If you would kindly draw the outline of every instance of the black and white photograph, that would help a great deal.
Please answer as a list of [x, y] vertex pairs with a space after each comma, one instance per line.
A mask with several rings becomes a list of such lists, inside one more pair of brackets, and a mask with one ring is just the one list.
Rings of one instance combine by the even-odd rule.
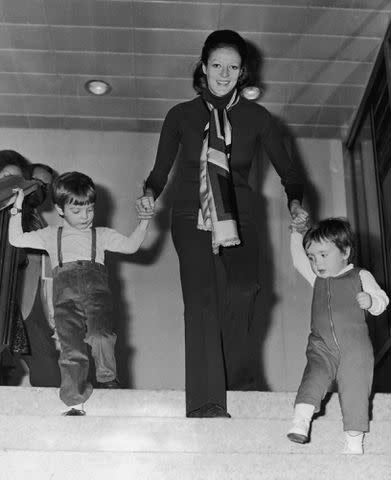
[[391, 0], [0, 0], [0, 480], [389, 480], [391, 474]]

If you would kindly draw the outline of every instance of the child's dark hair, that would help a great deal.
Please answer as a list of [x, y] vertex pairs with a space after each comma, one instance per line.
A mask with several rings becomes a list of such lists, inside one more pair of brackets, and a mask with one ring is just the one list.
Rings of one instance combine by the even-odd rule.
[[350, 246], [350, 254], [347, 262], [351, 262], [354, 257], [355, 251], [355, 242], [353, 233], [350, 224], [347, 219], [340, 217], [333, 217], [321, 221], [316, 225], [309, 229], [304, 236], [303, 241], [303, 246], [306, 250], [312, 242], [328, 241], [334, 243], [339, 250], [344, 253]]
[[73, 171], [64, 173], [56, 178], [52, 186], [52, 190], [53, 202], [63, 209], [65, 204], [86, 205], [95, 202], [96, 196], [96, 192], [94, 183], [90, 177], [80, 172]]

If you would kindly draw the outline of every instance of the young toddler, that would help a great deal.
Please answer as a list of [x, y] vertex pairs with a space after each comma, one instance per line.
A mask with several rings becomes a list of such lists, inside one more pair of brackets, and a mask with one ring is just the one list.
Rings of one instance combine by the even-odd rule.
[[95, 228], [93, 224], [96, 195], [95, 186], [91, 178], [80, 172], [68, 172], [59, 176], [53, 183], [53, 200], [56, 210], [63, 220], [61, 227], [50, 226], [29, 232], [23, 232], [21, 214], [24, 195], [23, 190], [16, 188], [16, 196], [9, 224], [9, 242], [16, 247], [46, 250], [49, 254], [53, 271], [53, 292], [54, 318], [60, 345], [60, 355], [59, 362], [61, 377], [60, 398], [70, 408], [63, 415], [78, 416], [85, 414], [83, 405], [92, 393], [92, 386], [88, 379], [89, 363], [87, 347], [88, 342], [95, 364], [97, 381], [103, 386], [116, 382], [116, 364], [114, 350], [116, 339], [112, 323], [112, 301], [104, 259], [105, 251], [119, 252], [131, 254], [137, 251], [145, 238], [150, 215], [138, 215], [142, 218], [133, 233], [127, 237], [110, 228], [99, 227]]
[[387, 295], [379, 286], [371, 273], [350, 263], [354, 252], [354, 241], [351, 229], [347, 220], [340, 218], [328, 218], [307, 231], [304, 237], [291, 225], [291, 250], [294, 266], [313, 287], [311, 327], [306, 353], [307, 362], [295, 402], [293, 425], [288, 434], [289, 440], [300, 443], [306, 443], [309, 439], [308, 433], [313, 414], [319, 411], [321, 402], [333, 381], [337, 383], [345, 434], [345, 447], [343, 453], [352, 454], [362, 454], [364, 433], [369, 430], [369, 397], [371, 392], [374, 360], [372, 347], [366, 322], [366, 310], [373, 315], [380, 315], [386, 308], [389, 301]]

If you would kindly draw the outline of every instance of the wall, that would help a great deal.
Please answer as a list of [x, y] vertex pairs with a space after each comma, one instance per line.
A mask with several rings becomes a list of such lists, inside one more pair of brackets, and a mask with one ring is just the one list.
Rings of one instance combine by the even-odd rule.
[[[118, 353], [121, 380], [125, 385], [137, 388], [184, 388], [184, 365], [183, 312], [176, 255], [170, 238], [168, 214], [163, 205], [168, 201], [163, 197], [159, 202], [161, 210], [150, 230], [144, 251], [128, 257], [110, 254], [108, 258], [116, 302], [115, 318], [119, 334]], [[152, 166], [158, 138], [156, 134], [140, 133], [1, 129], [0, 135], [1, 148], [18, 150], [33, 162], [47, 163], [60, 172], [76, 169], [91, 175], [99, 187], [100, 199], [97, 203], [98, 223], [111, 226], [126, 234], [137, 224], [134, 203], [142, 188], [142, 182]], [[310, 289], [292, 268], [289, 251], [288, 212], [279, 179], [272, 168], [266, 166], [260, 191], [265, 201], [262, 221], [266, 226], [263, 237], [267, 245], [263, 278], [265, 302], [258, 311], [261, 353], [260, 388], [292, 391], [296, 389], [304, 366], [305, 345], [309, 327]], [[307, 176], [311, 180], [306, 202], [315, 217], [346, 215], [346, 208], [341, 141], [302, 139], [297, 142], [301, 160]], [[55, 214], [50, 212], [45, 214], [48, 221], [57, 221]]]

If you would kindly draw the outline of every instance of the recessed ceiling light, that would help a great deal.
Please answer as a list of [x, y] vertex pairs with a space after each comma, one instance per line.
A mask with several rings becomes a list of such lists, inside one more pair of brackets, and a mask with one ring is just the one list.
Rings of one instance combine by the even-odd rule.
[[106, 82], [102, 80], [91, 80], [87, 82], [86, 81], [85, 87], [88, 92], [94, 95], [98, 95], [98, 96], [107, 94], [111, 89], [111, 86]]
[[256, 100], [260, 97], [261, 93], [261, 89], [259, 87], [255, 86], [247, 86], [249, 87], [245, 87], [242, 91], [242, 94], [246, 99], [251, 100]]

